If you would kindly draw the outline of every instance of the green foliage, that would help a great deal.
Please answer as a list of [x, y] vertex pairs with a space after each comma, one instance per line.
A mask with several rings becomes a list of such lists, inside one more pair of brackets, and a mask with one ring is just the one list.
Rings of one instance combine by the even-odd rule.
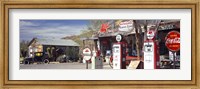
[[82, 30], [81, 34], [80, 35], [72, 36], [68, 37], [68, 39], [71, 39], [76, 42], [81, 46], [79, 47], [83, 47], [83, 40], [82, 42], [81, 38], [88, 38], [92, 37], [92, 35], [96, 32], [98, 31], [90, 30]]
[[29, 41], [26, 41], [24, 40], [20, 42], [20, 49], [24, 50], [28, 50], [28, 47]]
[[93, 30], [97, 31], [101, 29], [101, 25], [104, 23], [106, 23], [110, 21], [108, 20], [90, 20], [88, 27], [88, 30]]
[[67, 50], [65, 50], [66, 55], [75, 56], [79, 55], [77, 53], [79, 52], [78, 47], [67, 47]]
[[[64, 39], [70, 39], [74, 41], [80, 45], [80, 48], [83, 48], [83, 40], [80, 39], [83, 38], [91, 38], [94, 34], [99, 33], [97, 32], [101, 29], [101, 25], [104, 23], [108, 23], [109, 21], [113, 21], [111, 20], [90, 20], [90, 21], [86, 29], [83, 29], [79, 35], [68, 36], [63, 38]], [[116, 21], [114, 20], [113, 20], [114, 22]]]
[[26, 41], [24, 40], [20, 42], [20, 57], [26, 57], [27, 56], [28, 48], [29, 41]]

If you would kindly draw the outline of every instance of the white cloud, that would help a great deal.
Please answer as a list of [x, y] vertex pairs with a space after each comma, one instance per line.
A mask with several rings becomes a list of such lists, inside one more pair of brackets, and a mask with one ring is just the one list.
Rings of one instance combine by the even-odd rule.
[[[22, 28], [24, 29], [20, 31], [21, 35], [25, 34], [27, 35], [31, 35], [29, 36], [31, 40], [33, 38], [31, 37], [36, 37], [51, 38], [61, 38], [67, 36], [73, 35], [77, 35], [81, 33], [81, 29], [82, 31], [85, 27], [86, 29], [86, 25], [79, 25], [67, 26], [65, 25], [61, 26], [57, 25], [59, 26], [49, 26], [41, 27], [43, 26], [33, 27], [28, 27]], [[30, 24], [31, 26], [31, 23]]]
[[29, 26], [38, 26], [40, 25], [29, 21], [20, 21], [20, 27]]

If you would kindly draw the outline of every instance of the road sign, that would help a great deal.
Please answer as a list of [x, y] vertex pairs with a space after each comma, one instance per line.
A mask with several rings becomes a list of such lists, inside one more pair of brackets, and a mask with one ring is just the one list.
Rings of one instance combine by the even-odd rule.
[[176, 31], [170, 31], [165, 38], [166, 41], [165, 44], [169, 50], [175, 52], [180, 50], [180, 33]]
[[90, 49], [89, 48], [85, 48], [84, 50], [83, 48], [83, 59], [86, 60], [90, 60], [92, 55], [90, 54], [92, 54]]

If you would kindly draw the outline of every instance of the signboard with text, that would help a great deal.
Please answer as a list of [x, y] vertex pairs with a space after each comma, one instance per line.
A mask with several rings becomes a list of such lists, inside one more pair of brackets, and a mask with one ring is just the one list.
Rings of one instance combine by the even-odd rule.
[[166, 42], [165, 43], [166, 47], [171, 51], [176, 52], [174, 51], [179, 51], [180, 49], [180, 33], [176, 31], [170, 31], [165, 38]]
[[133, 29], [133, 21], [131, 20], [127, 21], [120, 22], [118, 30], [121, 31], [125, 31], [125, 32], [129, 31]]

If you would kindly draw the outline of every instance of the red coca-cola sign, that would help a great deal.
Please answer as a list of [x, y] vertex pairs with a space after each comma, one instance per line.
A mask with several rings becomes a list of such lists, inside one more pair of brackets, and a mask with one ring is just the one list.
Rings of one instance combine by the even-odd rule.
[[165, 44], [170, 51], [179, 51], [180, 49], [180, 33], [176, 31], [170, 31], [165, 38], [166, 41]]

